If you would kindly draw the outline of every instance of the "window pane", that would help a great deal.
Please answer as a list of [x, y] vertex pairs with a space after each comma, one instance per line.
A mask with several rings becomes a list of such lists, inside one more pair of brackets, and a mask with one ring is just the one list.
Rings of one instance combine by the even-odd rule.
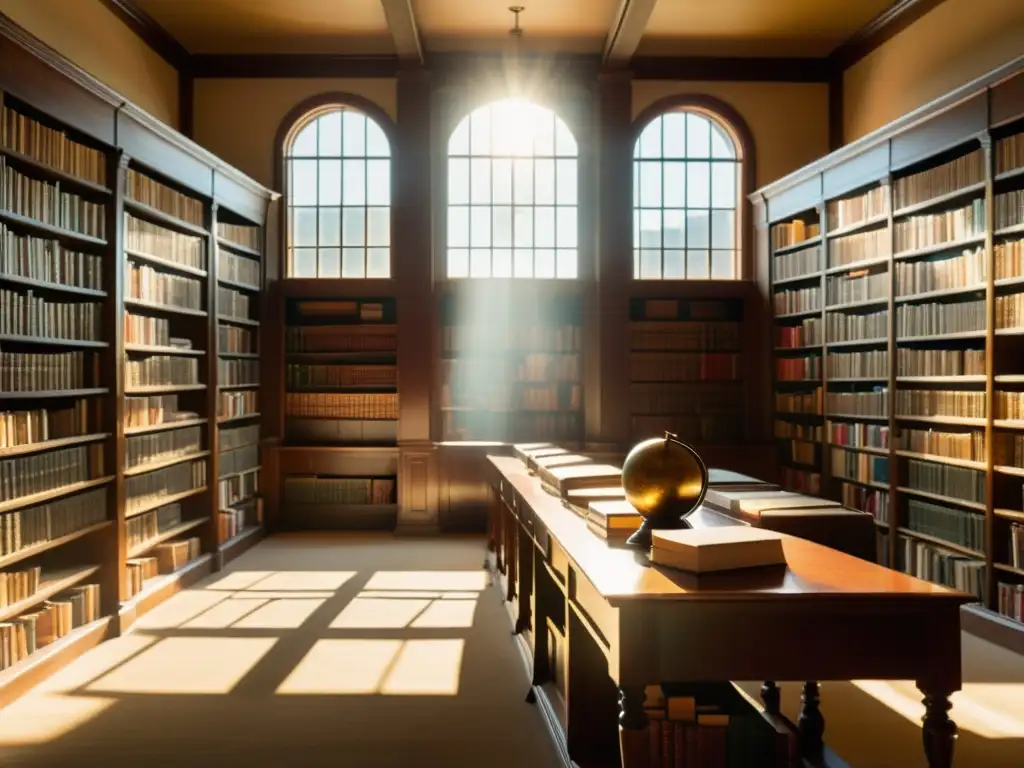
[[734, 279], [735, 275], [735, 255], [733, 251], [716, 250], [712, 251], [711, 274], [711, 279]]
[[492, 253], [492, 276], [498, 278], [507, 278], [512, 277], [512, 253], [511, 249], [495, 249]]
[[372, 207], [367, 210], [367, 244], [370, 246], [390, 246], [390, 231], [391, 227], [390, 212], [390, 208], [386, 207]]
[[471, 161], [471, 169], [470, 190], [471, 202], [476, 203], [487, 203], [491, 202], [491, 179], [490, 175], [491, 161], [489, 158], [474, 158]]
[[687, 252], [687, 277], [690, 279], [709, 279], [709, 255], [707, 251], [695, 251], [691, 250]]
[[529, 159], [515, 159], [513, 167], [514, 197], [514, 202], [518, 204], [528, 204], [533, 202], [533, 161]]
[[[497, 248], [511, 248], [513, 244], [513, 235], [512, 210], [511, 206], [497, 206], [493, 208], [492, 227], [492, 235], [493, 245]], [[511, 255], [508, 262], [511, 263]]]
[[343, 245], [348, 246], [365, 246], [365, 223], [366, 209], [361, 207], [343, 209], [342, 227]]
[[491, 253], [489, 249], [474, 249], [470, 251], [470, 267], [469, 276], [478, 278], [491, 276]]
[[686, 186], [686, 162], [667, 162], [663, 164], [664, 182], [664, 196], [663, 205], [667, 207], [682, 208], [686, 206], [685, 198]]
[[344, 110], [342, 114], [343, 155], [351, 157], [364, 157], [366, 153], [366, 126], [367, 120], [364, 114], [351, 110]]
[[336, 247], [341, 245], [341, 208], [321, 208], [319, 211], [319, 245]]
[[317, 121], [313, 120], [302, 129], [295, 138], [289, 152], [289, 156], [304, 157], [315, 157], [317, 153], [317, 140], [318, 130]]
[[471, 124], [470, 129], [471, 151], [472, 155], [488, 155], [491, 150], [490, 140], [491, 136], [491, 113], [489, 107], [475, 110], [470, 117]]
[[658, 118], [653, 120], [645, 127], [640, 136], [638, 141], [639, 147], [639, 157], [656, 159], [661, 157], [662, 151], [662, 128], [663, 118]]
[[535, 222], [534, 243], [537, 247], [544, 248], [553, 248], [555, 245], [555, 216], [553, 207], [536, 207], [534, 211]]
[[632, 182], [633, 188], [632, 192], [633, 200], [633, 207], [639, 207], [640, 203], [640, 163], [634, 161], [633, 166], [633, 177]]
[[292, 225], [292, 242], [295, 247], [313, 246], [317, 245], [317, 208], [294, 208], [292, 214], [293, 218]]
[[492, 202], [498, 204], [510, 204], [512, 201], [512, 160], [505, 158], [493, 159], [492, 172]]
[[577, 156], [577, 144], [568, 127], [561, 119], [556, 119], [555, 124], [555, 150], [557, 156]]
[[447, 269], [449, 278], [457, 278], [468, 277], [469, 271], [469, 254], [468, 250], [462, 249], [452, 249], [448, 250]]
[[665, 279], [684, 279], [686, 276], [686, 268], [684, 251], [680, 250], [665, 250], [663, 256], [663, 273], [662, 277]]
[[574, 279], [578, 277], [578, 264], [577, 251], [574, 249], [559, 249], [556, 253], [556, 276], [561, 279]]
[[661, 273], [661, 250], [641, 250], [640, 255], [640, 279], [656, 279], [660, 277]]
[[534, 274], [535, 278], [548, 279], [555, 277], [555, 254], [554, 250], [547, 249], [539, 250], [535, 250], [534, 259]]
[[319, 119], [319, 156], [339, 156], [342, 152], [341, 140], [342, 122], [340, 110], [323, 115]]
[[707, 248], [710, 243], [710, 238], [709, 229], [710, 225], [709, 218], [709, 211], [697, 211], [691, 210], [687, 212], [687, 244], [690, 249], [697, 248]]
[[578, 174], [577, 161], [573, 159], [560, 159], [556, 161], [557, 167], [557, 203], [565, 205], [577, 205], [577, 178]]
[[737, 173], [737, 165], [727, 162], [717, 162], [711, 164], [712, 178], [712, 208], [735, 208], [738, 202], [736, 189]]
[[319, 248], [319, 261], [318, 276], [326, 278], [336, 278], [341, 276], [341, 249], [337, 248]]
[[717, 158], [736, 158], [736, 153], [733, 141], [721, 128], [713, 124], [711, 132], [711, 145], [712, 157]]
[[514, 252], [514, 275], [518, 278], [528, 278], [533, 277], [533, 251], [529, 249], [516, 249]]
[[366, 161], [360, 160], [345, 160], [342, 169], [342, 178], [344, 185], [344, 194], [343, 201], [345, 205], [366, 205], [367, 183], [366, 173], [367, 173]]
[[711, 212], [712, 237], [711, 242], [712, 247], [720, 249], [731, 249], [735, 247], [735, 223], [734, 212], [730, 210], [716, 210]]
[[662, 203], [662, 168], [659, 162], [643, 162], [640, 169], [641, 183], [640, 202], [643, 207], [647, 208], [660, 207]]
[[560, 207], [556, 209], [556, 243], [559, 248], [576, 248], [577, 244], [578, 229], [577, 224], [577, 209], [574, 207]]
[[555, 169], [554, 160], [546, 159], [537, 159], [535, 162], [534, 175], [535, 173], [535, 203], [545, 205], [555, 204]]
[[686, 113], [686, 134], [687, 154], [688, 158], [708, 158], [710, 154], [710, 121], [701, 115]]
[[640, 210], [635, 208], [633, 212], [633, 245], [634, 249], [639, 248], [641, 243], [641, 221]]
[[366, 163], [367, 185], [367, 204], [372, 205], [390, 205], [390, 160], [371, 160]]
[[366, 155], [369, 157], [389, 158], [391, 153], [388, 140], [382, 128], [372, 119], [368, 118], [366, 125], [367, 134], [366, 147]]
[[366, 273], [367, 278], [388, 278], [390, 275], [390, 252], [389, 248], [372, 248], [368, 250]]
[[448, 152], [450, 156], [455, 155], [468, 155], [470, 147], [469, 143], [470, 123], [469, 119], [465, 117], [456, 127], [449, 140]]
[[320, 160], [319, 165], [319, 173], [318, 180], [319, 190], [318, 203], [322, 206], [336, 206], [342, 203], [341, 195], [342, 189], [342, 173], [341, 160]]
[[317, 261], [316, 250], [311, 248], [297, 248], [292, 251], [292, 277], [317, 277]]
[[661, 226], [661, 220], [662, 216], [660, 210], [640, 210], [640, 237], [639, 239], [641, 248], [660, 248], [662, 243]]
[[317, 201], [317, 160], [292, 160], [290, 197], [292, 205], [315, 205]]
[[533, 151], [536, 156], [545, 157], [550, 157], [556, 155], [555, 146], [555, 120], [553, 116], [544, 114], [544, 118], [537, 120], [536, 130], [534, 136]]
[[517, 248], [524, 247], [532, 247], [534, 243], [533, 238], [534, 222], [533, 209], [529, 207], [519, 206], [514, 208], [514, 244]]
[[663, 158], [686, 158], [686, 147], [685, 114], [678, 112], [674, 112], [663, 115]]
[[448, 204], [469, 204], [469, 159], [450, 159], [448, 173]]
[[473, 206], [471, 209], [471, 226], [470, 245], [475, 248], [482, 247], [489, 247], [491, 244], [491, 209], [487, 206]]
[[706, 162], [688, 162], [687, 167], [687, 206], [695, 208], [710, 208], [710, 164]]
[[469, 246], [469, 208], [466, 206], [449, 206], [448, 210], [447, 241], [450, 248], [465, 248]]
[[663, 246], [666, 248], [685, 248], [685, 212], [681, 210], [665, 210], [663, 221]]
[[342, 278], [361, 278], [365, 277], [365, 251], [361, 248], [347, 248], [343, 250], [342, 265]]

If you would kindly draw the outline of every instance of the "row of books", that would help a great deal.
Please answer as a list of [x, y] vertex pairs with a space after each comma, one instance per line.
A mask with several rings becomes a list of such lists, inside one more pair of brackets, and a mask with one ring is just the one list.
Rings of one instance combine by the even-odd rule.
[[102, 238], [106, 237], [104, 205], [87, 201], [75, 193], [61, 191], [57, 185], [23, 175], [7, 164], [5, 158], [0, 155], [0, 209], [53, 226], [91, 237]]
[[181, 386], [198, 384], [199, 367], [198, 360], [193, 357], [181, 357], [161, 355], [155, 355], [138, 359], [125, 361], [125, 389], [155, 386]]
[[985, 544], [985, 515], [966, 510], [949, 507], [927, 501], [916, 499], [907, 499], [907, 527], [912, 531], [936, 538], [975, 551], [983, 551]]
[[996, 230], [1024, 223], [1024, 190], [1016, 189], [995, 195], [994, 218], [994, 226]]
[[107, 488], [99, 488], [43, 504], [15, 510], [0, 515], [0, 556], [6, 556], [71, 534], [107, 520]]
[[838, 484], [841, 503], [845, 506], [860, 510], [872, 515], [878, 522], [885, 523], [890, 522], [889, 509], [889, 502], [890, 496], [887, 490], [874, 489], [857, 484], [842, 482]]
[[926, 429], [903, 429], [901, 437], [901, 444], [905, 450], [921, 454], [975, 461], [985, 461], [985, 435], [983, 431], [952, 432]]
[[832, 476], [865, 483], [889, 484], [888, 458], [856, 451], [849, 451], [840, 447], [833, 447], [830, 452]]
[[986, 279], [986, 256], [984, 247], [972, 250], [966, 249], [958, 256], [932, 260], [896, 262], [896, 292], [898, 296], [909, 296], [936, 291], [984, 286]]
[[174, 465], [148, 473], [129, 476], [125, 481], [125, 500], [126, 517], [138, 514], [141, 510], [151, 507], [162, 499], [196, 489], [204, 488], [207, 483], [207, 463], [204, 458]]
[[771, 246], [773, 250], [792, 246], [820, 236], [820, 225], [816, 223], [810, 223], [797, 219], [791, 222], [785, 222], [774, 225], [771, 230]]
[[260, 243], [261, 230], [258, 227], [234, 224], [225, 222], [217, 222], [217, 233], [219, 237], [227, 241], [258, 252], [261, 250]]
[[805, 357], [783, 358], [775, 358], [775, 375], [777, 380], [784, 381], [817, 380], [821, 378], [822, 374], [821, 357], [817, 355], [810, 355]]
[[1018, 421], [1019, 420], [1024, 420], [1024, 392], [1008, 391], [997, 390], [995, 393], [996, 404], [995, 402], [996, 414], [995, 418]]
[[260, 263], [252, 259], [237, 255], [228, 251], [221, 250], [218, 255], [218, 278], [258, 288], [260, 283]]
[[65, 636], [77, 628], [97, 620], [100, 616], [100, 599], [99, 584], [87, 584], [73, 587], [38, 606], [28, 613], [23, 614], [7, 622], [0, 623], [0, 671], [28, 658], [38, 650]]
[[925, 376], [959, 376], [986, 375], [985, 349], [925, 349], [901, 347], [897, 351], [897, 375], [914, 377]]
[[942, 496], [947, 496], [962, 500], [984, 504], [986, 497], [986, 477], [983, 471], [967, 468], [911, 459], [906, 461], [907, 479], [907, 487]]
[[888, 309], [876, 312], [861, 314], [857, 314], [837, 312], [830, 312], [825, 317], [826, 338], [828, 343], [880, 339], [887, 340], [889, 329], [889, 316]]
[[938, 336], [956, 333], [985, 332], [987, 317], [986, 303], [984, 299], [943, 303], [935, 302], [919, 304], [903, 304], [897, 307], [896, 328], [896, 335], [898, 339], [928, 336]]
[[285, 331], [286, 353], [328, 353], [339, 352], [394, 353], [397, 348], [397, 333], [381, 333], [378, 327], [370, 326], [338, 325], [340, 326], [288, 326]]
[[815, 246], [804, 249], [780, 255], [774, 257], [774, 267], [773, 280], [777, 281], [803, 277], [820, 271], [822, 263], [822, 246]]
[[9, 448], [34, 444], [89, 434], [90, 420], [90, 401], [83, 399], [77, 399], [68, 407], [61, 408], [14, 411], [0, 411], [0, 448]]
[[894, 243], [897, 256], [916, 250], [944, 244], [953, 244], [985, 233], [986, 226], [985, 203], [984, 198], [979, 198], [960, 208], [922, 215], [895, 222], [894, 229]]
[[41, 567], [37, 565], [10, 571], [0, 571], [0, 608], [4, 608], [30, 598], [38, 591], [41, 579]]
[[223, 316], [227, 317], [243, 319], [250, 319], [251, 304], [250, 297], [238, 291], [228, 288], [218, 288], [218, 313]]
[[817, 466], [820, 458], [820, 446], [813, 443], [795, 440], [784, 442], [780, 447], [781, 453], [783, 460], [808, 466]]
[[1024, 239], [1016, 239], [995, 244], [993, 249], [994, 255], [994, 280], [1003, 280], [1024, 277]]
[[182, 350], [189, 350], [193, 349], [191, 340], [172, 337], [170, 333], [170, 321], [165, 318], [152, 317], [125, 313], [124, 322], [125, 344], [172, 347]]
[[256, 333], [248, 329], [230, 325], [219, 324], [217, 328], [219, 352], [233, 354], [255, 354], [258, 350], [256, 344]]
[[395, 503], [396, 479], [388, 477], [382, 478], [351, 478], [304, 476], [292, 476], [285, 477], [284, 488], [285, 504], [336, 505], [378, 505]]
[[102, 304], [89, 302], [56, 302], [50, 301], [30, 290], [24, 292], [0, 289], [0, 335], [6, 335], [94, 341], [99, 340], [101, 333]]
[[664, 353], [632, 352], [630, 360], [632, 381], [689, 381], [734, 380], [740, 378], [741, 366], [740, 354], [711, 352], [705, 353]]
[[160, 425], [199, 418], [194, 412], [182, 411], [179, 407], [178, 395], [163, 395], [143, 397], [125, 397], [125, 419], [126, 427], [131, 428]]
[[[996, 433], [994, 449], [995, 453], [994, 460], [996, 464], [1024, 468], [1024, 435], [1013, 433]], [[984, 433], [977, 433], [983, 438]]]
[[88, 182], [101, 185], [106, 185], [106, 159], [103, 152], [71, 139], [64, 131], [52, 128], [4, 104], [0, 104], [0, 145], [44, 165]]
[[635, 321], [630, 324], [630, 348], [635, 351], [734, 351], [740, 348], [741, 327], [739, 323], [726, 321], [706, 322], [674, 321], [666, 322]]
[[861, 378], [884, 379], [888, 377], [889, 365], [888, 350], [869, 350], [845, 353], [832, 353], [827, 356], [827, 374], [830, 379], [844, 379]]
[[887, 298], [889, 294], [890, 275], [886, 272], [869, 273], [862, 271], [843, 275], [828, 277], [826, 284], [827, 298], [827, 306], [830, 307]]
[[235, 508], [227, 507], [218, 511], [218, 531], [219, 541], [224, 542], [229, 540], [240, 534], [247, 526], [259, 524], [255, 521], [250, 522], [252, 512], [246, 508]]
[[181, 503], [172, 503], [129, 518], [125, 521], [126, 543], [129, 550], [135, 549], [178, 525], [183, 521]]
[[828, 414], [835, 414], [880, 417], [888, 416], [888, 387], [878, 386], [869, 391], [861, 392], [829, 392], [826, 397], [826, 409]]
[[59, 241], [28, 235], [19, 235], [0, 222], [0, 277], [17, 277], [60, 285], [98, 290], [102, 290], [102, 257], [65, 248]]
[[804, 493], [810, 495], [819, 495], [821, 492], [821, 473], [796, 469], [789, 467], [781, 467], [782, 486], [787, 489]]
[[259, 413], [258, 400], [258, 391], [251, 391], [228, 392], [218, 392], [218, 418], [225, 419], [253, 415]]
[[799, 325], [787, 326], [777, 326], [776, 333], [776, 346], [791, 349], [819, 345], [823, 342], [821, 318], [805, 318]]
[[218, 363], [218, 380], [220, 386], [259, 384], [259, 370], [260, 364], [258, 360], [235, 359], [220, 359]]
[[200, 427], [194, 426], [176, 430], [171, 430], [139, 435], [129, 436], [126, 441], [125, 468], [132, 469], [174, 458], [187, 456], [200, 452], [202, 444], [202, 431]]
[[1005, 296], [997, 296], [995, 303], [995, 319], [996, 327], [1001, 329], [1018, 328], [1024, 326], [1024, 294], [1019, 293]]
[[985, 418], [985, 392], [950, 390], [900, 390], [896, 392], [896, 413], [905, 416], [942, 416], [976, 418]]
[[889, 447], [889, 427], [886, 425], [870, 424], [862, 422], [829, 421], [826, 424], [826, 429], [829, 436], [829, 442], [834, 445], [856, 448], [873, 448], [884, 450]]
[[997, 609], [1000, 614], [1015, 621], [1024, 623], [1024, 584], [1016, 584], [1004, 582], [997, 582]]
[[826, 205], [826, 213], [830, 232], [831, 231], [854, 225], [877, 217], [884, 216], [888, 213], [889, 195], [889, 188], [887, 184], [882, 184], [856, 196], [829, 201]]
[[576, 354], [527, 353], [515, 363], [514, 374], [514, 382], [574, 382], [579, 381], [581, 373], [580, 366], [580, 356]]
[[192, 269], [205, 270], [206, 266], [205, 244], [202, 238], [168, 229], [136, 217], [126, 211], [124, 222], [125, 250], [152, 256]]
[[129, 262], [125, 277], [125, 298], [167, 306], [200, 311], [203, 306], [203, 283], [196, 279], [162, 272], [147, 264]]
[[259, 490], [259, 471], [251, 471], [219, 479], [217, 486], [218, 500], [220, 509], [229, 508], [233, 505], [258, 501], [257, 495]]
[[906, 177], [895, 179], [893, 183], [894, 205], [897, 209], [927, 201], [937, 197], [952, 193], [969, 186], [983, 182], [986, 175], [984, 150], [978, 148], [967, 154], [942, 164]]
[[259, 445], [252, 444], [230, 449], [221, 449], [219, 459], [219, 479], [231, 475], [257, 470], [260, 466]]
[[103, 446], [99, 444], [90, 444], [23, 456], [18, 456], [0, 461], [0, 502], [7, 501], [72, 485], [103, 476]]
[[154, 547], [147, 556], [127, 560], [125, 576], [127, 599], [131, 598], [142, 592], [145, 586], [145, 582], [160, 575], [171, 574], [198, 558], [201, 553], [201, 543], [198, 536], [186, 539], [161, 543]]
[[773, 307], [776, 315], [782, 315], [803, 312], [819, 311], [821, 307], [822, 290], [819, 286], [794, 289], [789, 289], [775, 292], [773, 296]]
[[398, 419], [398, 395], [394, 393], [361, 393], [357, 394], [337, 393], [285, 393], [285, 411], [288, 416], [315, 418], [358, 419]]
[[735, 411], [743, 396], [743, 390], [739, 387], [725, 387], [715, 383], [671, 382], [673, 383], [631, 383], [629, 393], [630, 414], [639, 415], [676, 414], [717, 414], [726, 415]]
[[287, 364], [286, 369], [286, 387], [297, 389], [308, 387], [339, 387], [392, 388], [397, 387], [397, 365], [329, 365]]
[[130, 199], [151, 207], [196, 226], [202, 226], [204, 215], [202, 201], [181, 193], [133, 168], [129, 168], [125, 177], [125, 195]]
[[921, 579], [951, 587], [955, 589], [975, 595], [979, 601], [984, 600], [985, 576], [984, 562], [976, 558], [953, 553], [946, 549], [905, 536], [899, 536], [897, 553], [900, 570]]
[[891, 239], [888, 229], [879, 229], [850, 235], [833, 240], [829, 246], [829, 267], [851, 266], [860, 262], [873, 260], [886, 257], [890, 254], [891, 246]]
[[92, 386], [98, 379], [98, 356], [92, 353], [81, 352], [53, 353], [35, 353], [5, 352], [0, 346], [0, 392], [33, 392], [80, 389]]
[[256, 424], [254, 425], [221, 429], [219, 435], [219, 446], [222, 451], [231, 450], [258, 443], [260, 439], [260, 426]]
[[775, 397], [775, 410], [780, 413], [807, 414], [822, 414], [822, 389], [818, 387], [809, 391], [803, 392], [776, 392]]
[[1024, 166], [1024, 134], [1018, 133], [997, 140], [995, 147], [996, 173], [1001, 174]]

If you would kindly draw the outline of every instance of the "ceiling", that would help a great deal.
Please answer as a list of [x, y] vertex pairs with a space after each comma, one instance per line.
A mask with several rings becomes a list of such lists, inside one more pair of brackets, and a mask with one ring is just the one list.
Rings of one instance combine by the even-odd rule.
[[[637, 54], [659, 56], [763, 56], [816, 57], [826, 55], [895, 2], [891, 0], [532, 0], [518, 0], [526, 8], [521, 17], [524, 48], [575, 53], [600, 53], [621, 8], [630, 4], [652, 10], [638, 38]], [[192, 54], [289, 53], [389, 54], [397, 52], [383, 7], [387, 0], [133, 0]], [[406, 0], [411, 5], [423, 48], [427, 51], [493, 50], [506, 44], [513, 18], [507, 7], [517, 0]]]

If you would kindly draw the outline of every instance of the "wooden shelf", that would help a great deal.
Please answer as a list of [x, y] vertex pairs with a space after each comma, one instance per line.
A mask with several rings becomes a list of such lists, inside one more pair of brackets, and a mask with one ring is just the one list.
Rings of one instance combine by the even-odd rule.
[[820, 281], [822, 273], [818, 271], [816, 272], [808, 273], [800, 276], [775, 280], [773, 284], [775, 287], [779, 286], [788, 285], [806, 282]]
[[230, 424], [258, 418], [262, 415], [259, 413], [251, 413], [249, 414], [222, 418], [218, 418], [217, 423], [220, 424]]
[[189, 385], [157, 385], [132, 388], [126, 388], [125, 393], [126, 396], [142, 396], [154, 394], [187, 392], [205, 390], [206, 384], [191, 384]]
[[984, 554], [980, 552], [948, 542], [940, 538], [916, 532], [908, 528], [898, 527], [897, 532], [902, 535], [946, 549], [951, 552], [953, 552], [984, 561]]
[[920, 497], [945, 504], [958, 506], [984, 513], [986, 508], [985, 503], [964, 500], [948, 495], [943, 495], [905, 487], [899, 487], [899, 493]]
[[5, 458], [34, 453], [101, 441], [111, 437], [110, 433], [96, 433], [85, 435], [44, 441], [4, 448], [0, 448], [0, 458]]
[[168, 346], [160, 346], [137, 344], [125, 344], [125, 351], [132, 353], [164, 355], [181, 356], [202, 356], [206, 354], [205, 350], [191, 349], [184, 349]]
[[126, 436], [130, 436], [155, 432], [164, 431], [186, 427], [201, 425], [207, 423], [207, 418], [193, 418], [177, 421], [173, 421], [155, 425], [150, 425], [131, 427], [126, 428], [124, 432]]
[[918, 453], [904, 450], [896, 450], [895, 454], [901, 457], [923, 461], [973, 469], [985, 472], [987, 467], [986, 462], [973, 460], [951, 458], [938, 455]]
[[949, 202], [984, 191], [986, 186], [986, 182], [980, 182], [962, 188], [946, 194], [937, 196], [924, 201], [896, 209], [893, 214], [894, 218], [899, 218], [932, 208], [942, 206]]
[[888, 297], [884, 298], [879, 298], [850, 302], [827, 306], [825, 312], [838, 312], [853, 309], [867, 308], [877, 306], [883, 306], [888, 304]]
[[218, 236], [217, 241], [218, 246], [226, 249], [236, 254], [245, 256], [256, 259], [262, 259], [262, 254], [258, 251]]
[[896, 421], [929, 423], [953, 425], [985, 427], [987, 422], [986, 418], [973, 417], [937, 416], [938, 415], [929, 416], [907, 415], [900, 414], [895, 417]]
[[63, 339], [51, 337], [41, 337], [11, 334], [0, 334], [0, 343], [7, 343], [28, 344], [65, 347], [89, 349], [102, 349], [109, 346], [108, 342], [88, 340]]
[[816, 236], [794, 244], [774, 249], [774, 255], [781, 255], [797, 251], [819, 244], [822, 240], [821, 236]]
[[793, 320], [806, 318], [821, 314], [822, 310], [820, 308], [816, 309], [794, 312], [775, 315], [775, 320]]
[[872, 338], [874, 339], [853, 340], [830, 342], [825, 345], [827, 349], [856, 347], [865, 346], [874, 346], [888, 343], [888, 338]]
[[221, 350], [217, 355], [221, 358], [246, 359], [259, 359], [260, 357], [259, 353], [222, 352]]
[[126, 212], [157, 225], [187, 234], [205, 237], [209, 235], [209, 231], [201, 227], [166, 213], [156, 208], [134, 200], [129, 197], [125, 196], [123, 202]]
[[25, 286], [31, 288], [64, 293], [79, 296], [92, 297], [101, 299], [106, 297], [107, 293], [102, 290], [73, 286], [14, 275], [0, 274], [0, 282], [8, 283]]
[[107, 240], [102, 238], [92, 236], [47, 223], [0, 208], [0, 221], [5, 222], [11, 225], [20, 226], [31, 229], [44, 236], [48, 236], [63, 241], [69, 241], [90, 246], [107, 246]]
[[208, 490], [208, 485], [203, 487], [195, 488], [161, 497], [150, 500], [144, 504], [129, 511], [126, 508], [125, 519], [131, 519], [151, 511], [186, 499], [204, 493]]
[[147, 552], [159, 544], [163, 543], [206, 524], [211, 523], [211, 518], [206, 517], [183, 522], [139, 544], [129, 548], [127, 555], [128, 559], [138, 557]]
[[903, 383], [985, 383], [987, 379], [985, 375], [951, 375], [949, 376], [897, 376], [897, 382]]
[[203, 311], [184, 308], [132, 298], [126, 298], [123, 300], [126, 307], [187, 316], [207, 318], [207, 312]]
[[880, 224], [884, 224], [888, 222], [888, 213], [872, 217], [834, 229], [826, 234], [828, 239], [833, 239], [860, 232], [871, 228]]
[[258, 383], [246, 383], [242, 384], [222, 384], [217, 388], [222, 391], [227, 390], [249, 390], [258, 389], [262, 386]]
[[907, 344], [930, 343], [938, 342], [983, 339], [986, 337], [986, 331], [968, 331], [964, 332], [957, 332], [945, 334], [937, 334], [896, 338], [896, 345]]
[[[840, 444], [829, 443], [827, 447], [832, 448], [841, 448], [845, 450], [862, 453], [866, 453], [881, 456], [889, 456], [889, 450], [885, 449], [867, 446], [852, 446]], [[815, 441], [804, 441], [814, 445], [820, 445]]]
[[836, 265], [825, 270], [825, 275], [832, 275], [863, 270], [875, 266], [886, 264], [890, 261], [888, 256], [858, 261], [848, 264]]
[[68, 496], [86, 490], [110, 483], [114, 479], [113, 475], [69, 484], [57, 488], [28, 495], [5, 501], [0, 503], [0, 513], [4, 513]]
[[250, 319], [224, 315], [217, 315], [217, 321], [225, 323], [251, 327], [259, 327], [259, 321]]
[[32, 168], [36, 173], [46, 176], [49, 180], [58, 181], [64, 184], [69, 184], [81, 190], [90, 192], [96, 195], [110, 196], [112, 192], [108, 187], [85, 179], [57, 168], [7, 147], [0, 145], [0, 155], [16, 161], [16, 165], [19, 165]]
[[896, 304], [929, 301], [933, 299], [973, 293], [983, 292], [987, 289], [985, 284], [977, 284], [979, 285], [936, 290], [927, 292], [896, 296], [892, 299]]
[[188, 454], [163, 459], [151, 462], [131, 468], [125, 469], [123, 474], [127, 477], [137, 475], [144, 474], [181, 463], [204, 458], [209, 456], [209, 451], [204, 450]]
[[218, 284], [240, 290], [257, 293], [261, 291], [261, 287], [222, 278], [217, 279]]
[[201, 269], [181, 264], [175, 261], [134, 249], [126, 248], [124, 250], [125, 256], [133, 260], [140, 261], [153, 266], [173, 272], [185, 275], [203, 278], [207, 277], [207, 272]]
[[966, 247], [973, 245], [984, 244], [986, 237], [985, 233], [960, 240], [935, 244], [905, 251], [894, 254], [893, 259], [897, 261], [911, 259]]
[[37, 544], [0, 557], [0, 567], [7, 567], [69, 543], [112, 525], [112, 521], [102, 521], [49, 541], [43, 542]]
[[51, 572], [43, 572], [38, 588], [34, 594], [19, 601], [0, 608], [0, 622], [4, 622], [25, 612], [65, 590], [80, 583], [99, 571], [99, 566], [94, 565]]

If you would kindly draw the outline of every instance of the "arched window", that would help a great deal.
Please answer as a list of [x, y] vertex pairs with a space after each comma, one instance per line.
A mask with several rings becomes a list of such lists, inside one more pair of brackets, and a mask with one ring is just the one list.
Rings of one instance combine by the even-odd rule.
[[687, 107], [662, 112], [644, 125], [635, 142], [633, 169], [633, 217], [634, 279], [736, 279], [740, 277], [742, 169], [741, 144], [730, 126], [709, 110]]
[[298, 278], [388, 278], [391, 273], [391, 150], [387, 136], [376, 121], [363, 112], [345, 105], [333, 104], [315, 109], [296, 122], [284, 141], [287, 213], [287, 276]]
[[568, 126], [551, 110], [526, 101], [510, 99], [479, 107], [459, 123], [450, 137], [448, 149], [447, 272], [448, 278], [576, 278], [578, 274], [577, 143]]

